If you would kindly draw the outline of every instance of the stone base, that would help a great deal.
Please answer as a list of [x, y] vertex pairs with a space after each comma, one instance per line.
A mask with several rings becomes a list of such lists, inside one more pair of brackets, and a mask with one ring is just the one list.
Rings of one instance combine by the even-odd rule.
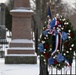
[[3, 58], [5, 56], [5, 52], [1, 50], [0, 53], [0, 58]]
[[9, 56], [5, 56], [5, 64], [37, 64], [37, 57], [34, 55], [17, 55], [19, 56], [16, 55], [12, 56], [14, 55], [11, 56], [10, 54]]

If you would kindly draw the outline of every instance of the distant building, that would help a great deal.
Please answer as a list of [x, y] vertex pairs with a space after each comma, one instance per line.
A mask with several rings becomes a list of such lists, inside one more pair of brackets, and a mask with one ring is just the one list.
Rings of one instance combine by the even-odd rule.
[[0, 39], [5, 39], [6, 38], [6, 34], [5, 21], [5, 4], [4, 3], [0, 3]]

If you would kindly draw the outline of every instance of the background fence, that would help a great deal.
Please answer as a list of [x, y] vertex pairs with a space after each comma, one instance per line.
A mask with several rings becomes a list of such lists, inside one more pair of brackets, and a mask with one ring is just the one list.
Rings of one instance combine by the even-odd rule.
[[49, 75], [75, 75], [76, 73], [76, 57], [74, 56], [72, 65], [66, 72], [66, 67], [64, 68], [61, 69], [63, 70], [58, 70], [54, 68], [51, 67], [49, 71]]

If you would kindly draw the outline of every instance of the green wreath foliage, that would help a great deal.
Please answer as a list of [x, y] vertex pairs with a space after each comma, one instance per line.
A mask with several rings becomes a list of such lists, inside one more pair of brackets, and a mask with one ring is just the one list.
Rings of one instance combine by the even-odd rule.
[[[47, 22], [46, 20], [42, 30], [42, 34], [40, 36], [39, 46], [40, 52], [40, 58], [43, 59], [44, 63], [50, 65], [48, 66], [52, 66], [60, 70], [61, 69], [65, 66], [71, 66], [73, 61], [74, 52], [75, 52], [76, 41], [76, 37], [74, 36], [76, 36], [75, 31], [73, 28], [73, 27], [69, 19], [67, 19], [63, 16], [59, 16], [61, 17], [56, 17], [55, 18], [51, 20], [49, 17], [47, 20]], [[60, 32], [62, 36], [62, 32], [65, 32], [66, 34], [64, 37], [67, 39], [65, 40], [62, 39], [61, 42], [62, 40], [61, 45], [61, 50], [57, 49], [55, 53], [53, 54], [52, 55], [53, 49], [53, 44], [52, 43], [53, 39], [57, 39], [54, 37], [52, 36], [54, 36], [51, 32], [51, 26], [50, 28], [51, 22], [56, 18], [57, 18], [58, 23], [59, 24], [55, 27], [55, 29], [60, 31]], [[60, 53], [60, 56], [57, 61], [57, 58]], [[68, 38], [65, 37], [66, 35], [67, 37]], [[51, 59], [51, 60], [48, 59], [52, 58]], [[60, 25], [62, 26], [57, 26]], [[63, 58], [60, 58], [61, 57]], [[61, 61], [58, 61], [59, 60]]]

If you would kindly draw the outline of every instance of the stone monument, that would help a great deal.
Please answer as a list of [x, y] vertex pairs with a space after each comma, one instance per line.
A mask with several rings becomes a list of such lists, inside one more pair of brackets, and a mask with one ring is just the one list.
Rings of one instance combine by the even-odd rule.
[[6, 33], [5, 20], [5, 7], [6, 7], [4, 3], [0, 3], [0, 42], [3, 41], [7, 41], [5, 40], [6, 38]]
[[31, 22], [31, 18], [33, 14], [33, 12], [30, 8], [30, 4], [29, 0], [14, 0], [14, 6], [13, 10], [10, 11], [10, 13], [12, 16], [12, 41], [10, 42], [10, 46], [8, 50], [7, 51], [7, 55], [5, 57], [5, 64], [36, 64], [37, 62], [37, 60], [35, 52], [34, 42], [32, 40], [33, 36], [32, 35]]

